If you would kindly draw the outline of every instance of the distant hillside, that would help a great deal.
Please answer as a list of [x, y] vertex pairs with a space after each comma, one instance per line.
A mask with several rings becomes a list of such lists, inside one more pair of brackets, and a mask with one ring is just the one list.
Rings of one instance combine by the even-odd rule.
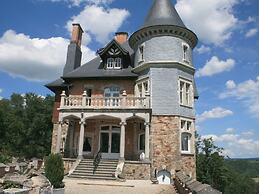
[[237, 172], [238, 173], [248, 176], [252, 178], [259, 178], [259, 158], [250, 158], [248, 159], [226, 159], [225, 162], [228, 167], [233, 170]]

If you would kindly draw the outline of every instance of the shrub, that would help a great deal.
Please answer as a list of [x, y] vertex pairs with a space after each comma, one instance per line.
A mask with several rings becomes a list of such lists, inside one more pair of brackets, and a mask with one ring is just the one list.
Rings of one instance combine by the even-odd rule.
[[64, 167], [62, 158], [60, 154], [50, 154], [49, 156], [45, 158], [45, 173], [46, 177], [47, 177], [55, 189], [56, 188], [63, 188], [64, 186], [63, 181], [62, 183], [64, 176]]

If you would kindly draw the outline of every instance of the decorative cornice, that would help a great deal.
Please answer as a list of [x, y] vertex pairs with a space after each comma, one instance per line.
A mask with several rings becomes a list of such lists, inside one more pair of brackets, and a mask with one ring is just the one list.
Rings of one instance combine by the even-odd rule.
[[160, 36], [171, 36], [180, 38], [184, 40], [190, 45], [192, 49], [197, 45], [198, 41], [198, 39], [195, 33], [190, 30], [189, 29], [177, 26], [169, 25], [159, 25], [157, 26], [152, 26], [144, 28], [141, 29], [132, 34], [130, 38], [129, 39], [129, 44], [135, 51], [136, 46], [141, 44], [144, 40], [143, 39]]
[[176, 68], [181, 70], [186, 71], [194, 75], [195, 71], [195, 68], [193, 66], [187, 65], [187, 64], [176, 61], [147, 61], [149, 62], [144, 62], [139, 65], [132, 70], [134, 73], [138, 73], [144, 70], [152, 67], [155, 68]]

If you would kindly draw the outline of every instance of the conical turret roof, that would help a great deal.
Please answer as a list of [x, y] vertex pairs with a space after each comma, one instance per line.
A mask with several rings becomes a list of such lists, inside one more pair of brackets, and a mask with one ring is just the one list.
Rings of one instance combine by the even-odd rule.
[[143, 28], [152, 26], [163, 25], [172, 25], [181, 27], [186, 28], [183, 22], [177, 12], [175, 8], [171, 2], [171, 0], [154, 0], [153, 6], [149, 12], [148, 16], [146, 18], [143, 26], [141, 27]]

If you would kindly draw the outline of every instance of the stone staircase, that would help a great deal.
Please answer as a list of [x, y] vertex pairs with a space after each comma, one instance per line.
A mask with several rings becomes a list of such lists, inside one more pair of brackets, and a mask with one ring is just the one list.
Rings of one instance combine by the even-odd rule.
[[118, 162], [118, 160], [107, 160], [101, 159], [96, 169], [94, 171], [94, 167], [95, 169], [93, 162], [95, 161], [92, 159], [83, 159], [78, 165], [75, 169], [69, 176], [71, 178], [91, 179], [108, 180], [116, 180], [116, 178], [114, 176], [117, 166]]

